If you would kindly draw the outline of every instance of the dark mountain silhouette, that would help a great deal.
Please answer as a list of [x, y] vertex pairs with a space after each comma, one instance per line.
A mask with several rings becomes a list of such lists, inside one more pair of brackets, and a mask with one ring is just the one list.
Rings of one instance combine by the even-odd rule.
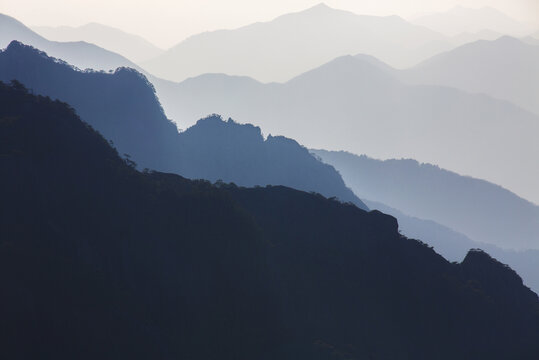
[[168, 102], [168, 113], [183, 126], [209, 113], [218, 113], [237, 121], [254, 123], [270, 133], [283, 133], [310, 148], [341, 149], [357, 153], [365, 153], [377, 158], [405, 157], [438, 164], [442, 167], [497, 183], [534, 202], [539, 202], [537, 156], [539, 145], [535, 135], [539, 133], [539, 117], [512, 104], [485, 95], [473, 94], [446, 87], [426, 85], [417, 86], [404, 83], [371, 58], [346, 56], [335, 60], [285, 83], [262, 84], [247, 78], [228, 77], [224, 75], [206, 75], [184, 81], [169, 91], [174, 92], [175, 104]]
[[370, 209], [377, 210], [397, 218], [399, 225], [399, 231], [404, 235], [410, 238], [420, 239], [430, 246], [439, 254], [450, 261], [454, 261], [461, 262], [464, 258], [470, 249], [475, 249], [480, 248], [501, 262], [508, 265], [520, 275], [525, 285], [530, 287], [534, 292], [539, 293], [539, 250], [516, 250], [504, 249], [490, 244], [474, 241], [463, 234], [431, 220], [425, 220], [417, 217], [413, 217], [405, 214], [401, 211], [378, 202], [362, 199]]
[[218, 180], [235, 183], [242, 186], [281, 184], [300, 190], [309, 191], [315, 190], [326, 196], [334, 196], [343, 201], [349, 201], [364, 209], [368, 208], [344, 184], [343, 180], [333, 167], [324, 164], [310, 154], [308, 150], [293, 140], [280, 136], [269, 135], [265, 140], [259, 128], [249, 124], [244, 125], [238, 124], [230, 119], [225, 122], [218, 116], [214, 115], [198, 121], [196, 125], [188, 129], [180, 134], [180, 150], [178, 154], [180, 165], [178, 172], [183, 176], [195, 179], [205, 179], [214, 182]]
[[32, 27], [33, 30], [50, 40], [65, 42], [76, 41], [83, 41], [94, 44], [109, 51], [116, 52], [135, 62], [145, 61], [160, 55], [163, 51], [148, 41], [139, 36], [127, 33], [121, 30], [108, 26], [96, 23], [90, 23], [85, 25], [77, 27], [62, 26], [58, 27], [41, 26], [37, 27]]
[[225, 123], [215, 117], [206, 119], [179, 135], [176, 128], [164, 115], [153, 89], [144, 76], [134, 70], [122, 68], [113, 73], [81, 72], [64, 63], [58, 62], [35, 49], [14, 41], [0, 56], [0, 80], [17, 79], [37, 94], [42, 94], [65, 101], [72, 105], [81, 117], [114, 143], [121, 154], [129, 154], [139, 167], [177, 173], [194, 179], [223, 180], [245, 186], [264, 185], [284, 185], [307, 191], [314, 191], [328, 197], [337, 197], [343, 201], [350, 201], [362, 208], [367, 208], [344, 184], [338, 173], [331, 167], [319, 161], [295, 141], [281, 137], [270, 137], [263, 139], [260, 129], [249, 125], [238, 125], [231, 121]]
[[97, 358], [284, 359], [359, 359], [432, 358], [443, 359], [535, 359], [539, 351], [539, 301], [512, 270], [479, 251], [469, 252], [462, 264], [450, 264], [422, 243], [399, 236], [395, 219], [376, 211], [370, 212], [318, 196], [282, 187], [244, 189], [230, 185], [212, 186], [208, 182], [187, 180], [176, 175], [153, 172], [139, 173], [111, 147], [105, 139], [77, 118], [67, 105], [29, 94], [17, 83], [14, 88], [0, 85], [0, 167], [2, 171], [0, 244], [2, 295], [0, 351], [5, 358], [93, 359]]
[[156, 58], [141, 65], [149, 71], [162, 78], [177, 81], [207, 73], [220, 73], [249, 76], [264, 82], [285, 81], [308, 70], [321, 65], [339, 56], [358, 53], [369, 53], [395, 66], [402, 67], [413, 65], [437, 53], [423, 46], [432, 42], [444, 39], [442, 35], [420, 26], [413, 25], [398, 16], [383, 17], [359, 15], [346, 11], [331, 8], [324, 4], [319, 4], [306, 10], [281, 16], [269, 22], [256, 23], [233, 30], [222, 30], [202, 33], [188, 38]]
[[493, 244], [501, 247], [519, 249], [539, 249], [539, 207], [517, 196], [513, 193], [501, 187], [485, 181], [460, 175], [429, 164], [421, 164], [414, 160], [390, 160], [382, 161], [363, 156], [358, 156], [344, 152], [330, 152], [322, 150], [313, 150], [324, 162], [332, 165], [339, 171], [346, 183], [359, 197], [378, 201], [412, 216], [435, 221], [468, 236], [475, 241]]
[[36, 47], [46, 52], [51, 56], [65, 61], [81, 69], [107, 70], [114, 70], [119, 67], [128, 67], [140, 69], [133, 63], [124, 57], [113, 52], [101, 48], [93, 44], [82, 41], [70, 42], [64, 42], [50, 41], [36, 33], [17, 20], [6, 15], [0, 14], [0, 48], [5, 48], [14, 40]]
[[526, 43], [516, 38], [505, 36], [493, 41], [483, 40], [467, 44], [447, 52], [437, 55], [414, 67], [400, 72], [400, 78], [411, 83], [449, 86], [466, 91], [476, 93], [484, 93], [500, 99], [507, 100], [539, 115], [539, 46]]

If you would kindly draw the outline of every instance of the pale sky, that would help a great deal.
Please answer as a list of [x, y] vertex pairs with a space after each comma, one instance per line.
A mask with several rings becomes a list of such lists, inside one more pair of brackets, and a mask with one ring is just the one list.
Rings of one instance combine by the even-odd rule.
[[[172, 46], [189, 36], [200, 32], [226, 28], [234, 28], [258, 21], [267, 21], [285, 13], [302, 10], [321, 2], [317, 0], [139, 0], [0, 0], [0, 12], [16, 18], [29, 26], [41, 25], [56, 26], [64, 25], [77, 26], [92, 22], [96, 22], [112, 26], [144, 37], [159, 46], [165, 48]], [[405, 18], [413, 17], [420, 13], [444, 11], [458, 5], [474, 8], [490, 6], [502, 11], [516, 19], [539, 28], [539, 0], [325, 0], [326, 4], [332, 7], [351, 11], [359, 14], [380, 15], [399, 15]]]

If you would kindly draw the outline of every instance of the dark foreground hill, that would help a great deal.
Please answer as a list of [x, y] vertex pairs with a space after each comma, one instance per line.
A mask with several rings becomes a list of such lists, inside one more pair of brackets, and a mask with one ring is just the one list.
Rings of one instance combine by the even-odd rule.
[[539, 301], [514, 272], [481, 252], [471, 251], [461, 264], [451, 264], [421, 243], [401, 237], [394, 218], [288, 188], [274, 187], [245, 189], [229, 185], [217, 187], [202, 181], [190, 181], [176, 175], [137, 171], [113, 149], [105, 139], [83, 122], [63, 103], [28, 94], [21, 86], [0, 85], [0, 167], [2, 175], [0, 190], [0, 280], [3, 294], [0, 301], [0, 350], [2, 358], [81, 359], [155, 358], [218, 359], [456, 359], [536, 359], [539, 352]]
[[328, 197], [337, 197], [343, 201], [349, 201], [366, 210], [365, 205], [346, 186], [334, 168], [321, 162], [295, 141], [282, 137], [270, 137], [264, 139], [259, 128], [248, 125], [239, 125], [232, 121], [224, 122], [216, 116], [207, 117], [179, 135], [174, 124], [167, 119], [155, 95], [153, 87], [144, 76], [132, 69], [121, 68], [112, 73], [77, 70], [65, 63], [57, 61], [36, 49], [14, 41], [0, 55], [0, 81], [18, 80], [35, 93], [62, 100], [72, 105], [83, 120], [91, 125], [111, 141], [121, 154], [128, 153], [139, 167], [175, 173], [194, 179], [223, 180], [245, 186], [266, 185], [283, 185], [306, 191], [314, 191]]

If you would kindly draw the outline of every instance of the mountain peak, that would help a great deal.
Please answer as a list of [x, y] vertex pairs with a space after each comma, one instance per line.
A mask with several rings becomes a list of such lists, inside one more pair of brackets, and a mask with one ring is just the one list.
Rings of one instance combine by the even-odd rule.
[[10, 54], [17, 54], [17, 56], [21, 56], [22, 53], [29, 56], [38, 56], [53, 60], [55, 60], [54, 58], [50, 58], [46, 53], [30, 45], [25, 44], [17, 40], [12, 40], [3, 52]]
[[338, 9], [333, 8], [329, 6], [325, 3], [321, 2], [317, 4], [302, 11], [297, 12], [300, 14], [306, 13], [311, 14], [325, 14], [339, 12], [346, 12], [346, 11]]
[[471, 249], [462, 262], [462, 265], [465, 270], [471, 277], [483, 282], [484, 285], [488, 286], [490, 284], [485, 280], [491, 276], [499, 281], [502, 281], [508, 286], [522, 285], [522, 280], [518, 274], [507, 265], [500, 262], [492, 257], [481, 249]]
[[317, 4], [310, 8], [313, 9], [331, 9], [331, 7], [329, 7], [326, 3], [322, 2], [321, 2]]

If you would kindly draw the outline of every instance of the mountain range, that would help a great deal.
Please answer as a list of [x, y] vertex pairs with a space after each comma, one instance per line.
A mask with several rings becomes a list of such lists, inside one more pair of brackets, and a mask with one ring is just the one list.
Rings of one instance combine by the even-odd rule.
[[359, 15], [346, 11], [331, 8], [322, 3], [306, 10], [281, 16], [269, 22], [255, 23], [238, 29], [213, 31], [195, 35], [181, 42], [156, 58], [139, 64], [144, 68], [156, 76], [170, 80], [179, 81], [206, 73], [224, 73], [230, 75], [248, 76], [263, 82], [286, 81], [299, 74], [323, 64], [339, 56], [348, 54], [367, 53], [377, 57], [397, 67], [408, 67], [437, 53], [441, 49], [432, 49], [426, 45], [438, 41], [445, 40], [444, 36], [421, 26], [414, 25], [397, 16], [382, 17]]
[[0, 48], [4, 48], [8, 46], [11, 41], [16, 40], [35, 47], [46, 52], [51, 56], [66, 62], [81, 69], [90, 69], [107, 71], [126, 66], [139, 70], [139, 67], [124, 57], [115, 53], [101, 48], [95, 45], [83, 41], [69, 42], [62, 42], [50, 41], [39, 35], [17, 20], [6, 15], [0, 14]]
[[437, 164], [450, 170], [480, 178], [499, 184], [534, 202], [539, 202], [539, 196], [536, 185], [539, 181], [539, 170], [536, 155], [539, 151], [536, 135], [539, 131], [539, 116], [506, 101], [497, 99], [484, 94], [473, 94], [457, 89], [435, 85], [415, 85], [406, 83], [374, 58], [362, 56], [344, 56], [284, 83], [263, 84], [249, 78], [228, 76], [221, 74], [208, 74], [187, 80], [168, 89], [166, 97], [160, 93], [160, 98], [169, 115], [182, 127], [209, 113], [219, 113], [241, 122], [249, 122], [260, 126], [269, 133], [284, 133], [309, 147], [341, 150], [368, 154], [376, 158], [404, 157]]
[[524, 286], [516, 273], [481, 251], [470, 251], [462, 263], [449, 263], [425, 245], [399, 235], [395, 219], [376, 211], [366, 212], [354, 206], [284, 187], [240, 188], [233, 185], [212, 186], [208, 182], [187, 180], [176, 175], [136, 171], [130, 161], [121, 158], [102, 136], [78, 118], [68, 105], [29, 93], [19, 82], [10, 87], [0, 83], [0, 166], [3, 174], [1, 192], [0, 278], [4, 289], [0, 310], [2, 317], [2, 353], [11, 359], [34, 358], [164, 358], [350, 359], [439, 358], [534, 359], [539, 350], [539, 299]]
[[[0, 300], [0, 358], [95, 359], [368, 359], [534, 359], [539, 351], [539, 258], [539, 168], [537, 164], [539, 124], [539, 45], [529, 29], [493, 9], [457, 9], [408, 22], [396, 16], [383, 17], [359, 15], [322, 5], [242, 28], [198, 34], [165, 51], [136, 36], [94, 22], [81, 27], [39, 28], [40, 35], [11, 17], [0, 14], [0, 72], [0, 280], [4, 292]], [[342, 151], [308, 150], [320, 147], [366, 153], [377, 158], [402, 158], [383, 161]], [[139, 65], [167, 79], [183, 80], [179, 84], [153, 75]]]
[[[260, 128], [249, 125], [240, 125], [231, 120], [224, 121], [217, 115], [200, 120], [197, 124], [178, 134], [176, 129], [164, 116], [151, 86], [142, 75], [132, 70], [122, 69], [112, 74], [78, 71], [67, 65], [56, 62], [37, 50], [14, 41], [0, 56], [0, 79], [17, 78], [35, 92], [71, 102], [78, 113], [94, 127], [105, 134], [122, 153], [126, 153], [142, 168], [159, 169], [174, 172], [193, 179], [233, 182], [241, 186], [276, 185], [283, 184], [300, 190], [315, 191], [327, 196], [334, 196], [344, 201], [349, 201], [364, 209], [366, 205], [348, 188], [333, 167], [325, 165], [309, 154], [309, 151], [293, 140], [278, 136], [263, 136]], [[483, 242], [475, 242], [463, 235], [441, 225], [416, 218], [432, 219], [432, 216], [409, 211], [413, 216], [392, 212], [399, 220], [400, 228], [406, 235], [423, 240], [448, 259], [461, 261], [468, 249], [476, 247], [487, 248], [501, 260], [518, 270], [528, 286], [539, 290], [539, 285], [534, 275], [538, 266], [520, 266], [534, 261], [519, 261], [520, 257], [493, 247], [488, 248], [485, 243], [497, 243], [504, 247], [518, 247], [522, 237], [507, 236], [507, 230], [496, 237]], [[382, 195], [371, 196], [354, 187], [355, 192], [368, 199], [376, 199], [395, 206], [395, 202]], [[457, 223], [449, 223], [450, 227], [465, 234], [465, 229]], [[488, 229], [491, 225], [486, 215], [481, 225]], [[376, 208], [385, 211], [392, 208], [377, 203]], [[436, 219], [440, 224], [448, 223], [441, 214]], [[492, 216], [491, 221], [496, 222], [499, 217]], [[347, 177], [348, 172], [339, 169]], [[102, 88], [111, 89], [103, 93]], [[28, 73], [29, 68], [37, 70]]]
[[473, 93], [483, 93], [501, 99], [510, 101], [515, 104], [539, 115], [539, 60], [539, 47], [508, 36], [504, 36], [492, 41], [479, 41], [466, 44], [448, 52], [436, 55], [412, 68], [395, 72], [400, 79], [410, 83], [448, 86]]
[[421, 164], [414, 160], [406, 159], [394, 159], [382, 161], [363, 156], [359, 156], [344, 152], [331, 152], [323, 150], [312, 150], [316, 155], [339, 171], [346, 183], [356, 194], [362, 198], [380, 202], [412, 216], [437, 222], [466, 235], [476, 241], [514, 249], [539, 249], [539, 207], [501, 187], [486, 181], [460, 175], [430, 164]]
[[[0, 79], [17, 78], [35, 92], [71, 102], [79, 114], [93, 126], [104, 133], [122, 153], [126, 153], [142, 168], [159, 169], [174, 172], [193, 179], [232, 182], [242, 186], [273, 185], [283, 184], [298, 189], [317, 192], [351, 202], [362, 208], [367, 208], [362, 201], [347, 188], [340, 176], [331, 166], [325, 166], [294, 140], [269, 135], [266, 140], [257, 126], [237, 124], [231, 120], [223, 121], [217, 115], [200, 120], [197, 124], [178, 134], [175, 128], [164, 116], [151, 87], [143, 76], [131, 70], [121, 69], [113, 74], [106, 74], [78, 71], [64, 64], [57, 63], [39, 51], [18, 43], [12, 43], [0, 56]], [[396, 205], [412, 216], [407, 216], [400, 212], [397, 216], [404, 234], [424, 240], [448, 259], [461, 260], [469, 248], [476, 247], [485, 248], [486, 243], [496, 243], [504, 247], [518, 247], [523, 237], [506, 236], [508, 231], [502, 232], [493, 239], [483, 240], [489, 236], [478, 237], [483, 243], [474, 242], [448, 228], [414, 218], [433, 219], [431, 216], [410, 211], [381, 195], [364, 194], [361, 189], [355, 188], [355, 192], [368, 199], [386, 201], [391, 207]], [[536, 289], [533, 275], [536, 267], [531, 267], [531, 272], [527, 268], [520, 272], [528, 285]], [[435, 219], [462, 233], [470, 233], [457, 223], [448, 223], [442, 214]], [[497, 256], [520, 271], [518, 262], [500, 252]], [[482, 226], [489, 228], [489, 218], [485, 216]], [[377, 203], [377, 208], [385, 210], [389, 209]], [[111, 92], [103, 92], [101, 88], [108, 88]], [[340, 169], [345, 176], [349, 173]], [[37, 70], [28, 73], [29, 68]]]
[[335, 196], [344, 201], [350, 201], [362, 208], [367, 208], [345, 185], [338, 173], [331, 167], [314, 158], [309, 151], [294, 141], [283, 137], [262, 137], [260, 128], [238, 125], [232, 121], [224, 122], [219, 117], [210, 117], [200, 121], [194, 126], [180, 134], [174, 124], [166, 118], [155, 94], [154, 88], [143, 75], [132, 69], [121, 68], [112, 73], [106, 73], [77, 70], [67, 64], [58, 62], [36, 49], [14, 40], [0, 55], [0, 80], [7, 81], [16, 79], [37, 94], [44, 95], [70, 103], [82, 118], [100, 132], [117, 147], [121, 154], [127, 154], [142, 169], [146, 168], [177, 173], [194, 179], [223, 180], [245, 186], [266, 185], [287, 185], [301, 190], [317, 192], [329, 197]]
[[376, 209], [396, 217], [399, 222], [399, 228], [406, 236], [423, 240], [447, 259], [453, 261], [461, 261], [469, 249], [479, 247], [516, 270], [533, 290], [539, 291], [539, 238], [537, 234], [539, 227], [539, 207], [521, 198], [501, 187], [482, 180], [462, 176], [430, 164], [421, 164], [414, 160], [396, 159], [381, 161], [364, 156], [359, 156], [344, 152], [333, 152], [322, 150], [310, 150], [325, 162], [335, 167], [347, 185], [372, 209]]
[[121, 30], [108, 26], [96, 23], [90, 23], [77, 27], [61, 26], [57, 27], [43, 26], [35, 26], [31, 28], [39, 34], [49, 40], [63, 42], [75, 42], [82, 41], [94, 44], [106, 50], [118, 53], [136, 63], [148, 60], [161, 54], [163, 50], [158, 48], [150, 42], [139, 36], [127, 33]]

